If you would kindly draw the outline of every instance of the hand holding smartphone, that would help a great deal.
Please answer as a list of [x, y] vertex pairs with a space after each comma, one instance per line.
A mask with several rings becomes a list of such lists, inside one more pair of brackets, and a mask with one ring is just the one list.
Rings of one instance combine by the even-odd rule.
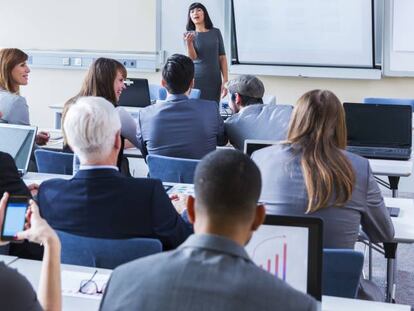
[[1, 235], [0, 239], [3, 241], [11, 241], [15, 240], [16, 234], [24, 229], [26, 218], [26, 213], [28, 206], [28, 202], [29, 198], [26, 196], [10, 196], [7, 203], [4, 213]]

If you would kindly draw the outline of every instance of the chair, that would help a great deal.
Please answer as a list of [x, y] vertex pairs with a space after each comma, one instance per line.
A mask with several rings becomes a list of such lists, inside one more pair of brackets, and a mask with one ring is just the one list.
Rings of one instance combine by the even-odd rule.
[[150, 84], [149, 86], [150, 96], [151, 101], [156, 100], [165, 100], [167, 96], [167, 92], [165, 88], [163, 86], [154, 84]]
[[189, 96], [190, 99], [199, 99], [201, 95], [201, 90], [199, 89], [193, 89], [195, 88], [191, 89]]
[[156, 239], [144, 238], [116, 239], [106, 239], [80, 236], [61, 231], [56, 231], [62, 244], [61, 263], [112, 269], [122, 264], [133, 260], [142, 257], [161, 252], [162, 250], [162, 245], [160, 241]]
[[50, 173], [59, 174], [72, 175], [73, 171], [73, 154], [69, 153], [58, 152], [47, 150], [41, 149], [37, 149], [34, 153], [39, 173]]
[[414, 99], [391, 98], [375, 98], [367, 97], [369, 98], [364, 98], [363, 102], [367, 104], [381, 104], [400, 105], [409, 105], [413, 107], [413, 111], [414, 109]]
[[357, 294], [364, 261], [363, 253], [349, 249], [323, 249], [323, 266], [322, 281], [323, 295], [350, 298], [355, 298]]
[[200, 160], [190, 159], [178, 158], [156, 155], [147, 155], [147, 163], [149, 170], [149, 175], [151, 178], [155, 178], [159, 179], [164, 182], [189, 183], [193, 183], [195, 169]]

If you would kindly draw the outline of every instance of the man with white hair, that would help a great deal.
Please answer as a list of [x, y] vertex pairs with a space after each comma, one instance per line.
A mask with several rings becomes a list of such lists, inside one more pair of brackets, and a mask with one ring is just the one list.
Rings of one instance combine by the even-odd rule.
[[119, 116], [111, 103], [101, 97], [82, 97], [74, 104], [67, 113], [64, 123], [68, 143], [80, 159], [80, 169], [71, 180], [54, 179], [43, 182], [40, 187], [38, 197], [41, 213], [53, 228], [74, 234], [94, 237], [119, 239], [137, 237], [147, 237], [159, 239], [163, 245], [164, 249], [172, 249], [181, 244], [192, 231], [176, 211], [159, 180], [127, 177], [119, 173], [116, 165], [118, 153], [121, 146], [120, 130], [121, 126]]

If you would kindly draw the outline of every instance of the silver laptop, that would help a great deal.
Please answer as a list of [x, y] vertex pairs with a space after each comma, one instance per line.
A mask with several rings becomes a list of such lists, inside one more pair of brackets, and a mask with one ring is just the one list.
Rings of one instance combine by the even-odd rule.
[[14, 159], [16, 165], [21, 175], [24, 175], [27, 171], [35, 140], [37, 129], [37, 127], [33, 126], [26, 126], [10, 124], [6, 124], [0, 123], [0, 151], [10, 154]]

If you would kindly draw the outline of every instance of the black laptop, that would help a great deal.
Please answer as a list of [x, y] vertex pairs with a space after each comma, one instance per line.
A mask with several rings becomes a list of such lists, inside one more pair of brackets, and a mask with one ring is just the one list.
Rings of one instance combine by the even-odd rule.
[[346, 115], [346, 121], [348, 136], [348, 145], [347, 150], [351, 152], [367, 158], [403, 160], [407, 160], [411, 157], [412, 137], [412, 107], [408, 105], [359, 104], [352, 103], [344, 103], [344, 107]]
[[149, 106], [151, 104], [149, 88], [148, 80], [146, 79], [130, 78], [125, 81], [126, 89], [122, 93], [119, 100], [119, 105], [127, 107], [139, 107], [141, 108]]

